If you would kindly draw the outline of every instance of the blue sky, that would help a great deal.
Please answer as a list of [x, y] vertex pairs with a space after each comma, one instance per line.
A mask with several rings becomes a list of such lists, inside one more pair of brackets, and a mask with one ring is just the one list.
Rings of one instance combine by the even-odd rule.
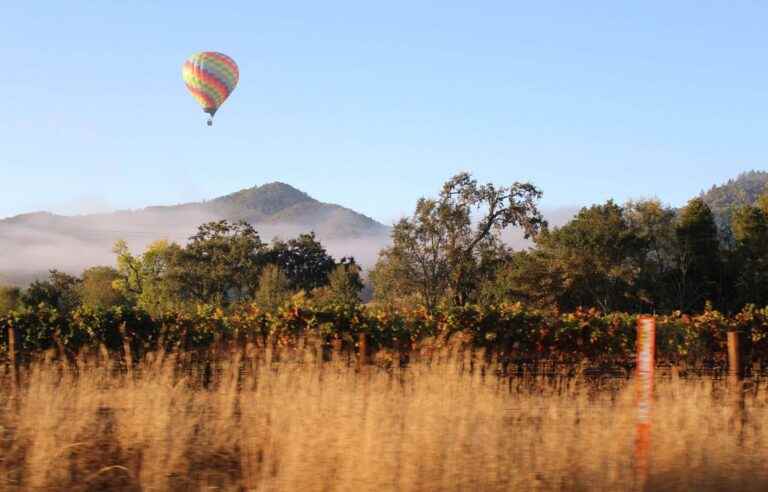
[[[387, 223], [411, 210], [418, 196], [431, 195], [455, 172], [468, 169], [480, 180], [502, 184], [527, 179], [543, 188], [545, 208], [653, 196], [678, 206], [703, 189], [750, 169], [765, 169], [768, 140], [768, 72], [764, 50], [768, 43], [768, 5], [757, 2], [350, 2], [29, 2], [0, 3], [0, 56], [5, 67], [0, 78], [4, 117], [0, 121], [0, 217], [41, 209], [69, 213], [175, 203], [213, 197], [265, 182], [285, 181], [322, 200], [341, 203]], [[241, 82], [208, 129], [202, 112], [184, 89], [179, 68], [186, 57], [201, 49], [228, 53], [240, 64]]]

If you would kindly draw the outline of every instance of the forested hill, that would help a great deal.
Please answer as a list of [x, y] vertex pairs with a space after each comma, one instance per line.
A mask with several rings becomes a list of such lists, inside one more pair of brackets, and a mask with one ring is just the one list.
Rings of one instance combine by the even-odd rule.
[[735, 208], [741, 205], [753, 205], [761, 194], [766, 191], [766, 185], [768, 185], [768, 172], [762, 171], [749, 171], [719, 186], [714, 186], [707, 191], [702, 193], [701, 196], [711, 209], [721, 229], [729, 229], [732, 212]]
[[307, 194], [285, 183], [274, 182], [246, 189], [207, 201], [172, 206], [150, 207], [143, 212], [158, 213], [174, 213], [181, 212], [206, 213], [217, 218], [223, 218], [231, 221], [244, 220], [252, 224], [281, 224], [297, 226], [303, 229], [315, 231], [319, 235], [331, 238], [336, 237], [355, 237], [388, 233], [388, 227], [362, 214], [341, 206], [318, 201]]
[[[368, 217], [342, 206], [318, 201], [307, 194], [287, 184], [275, 182], [260, 186], [256, 186], [210, 200], [167, 206], [153, 206], [142, 209], [102, 214], [94, 214], [75, 216], [64, 216], [41, 212], [20, 215], [0, 221], [0, 229], [10, 226], [35, 228], [43, 228], [49, 232], [70, 232], [75, 235], [89, 235], [95, 230], [115, 230], [123, 228], [128, 232], [139, 233], [169, 230], [166, 226], [171, 226], [171, 231], [177, 229], [179, 224], [190, 224], [195, 227], [205, 220], [215, 220], [226, 219], [231, 221], [244, 220], [254, 225], [274, 226], [279, 225], [292, 226], [306, 232], [311, 230], [322, 236], [330, 238], [336, 237], [365, 236], [388, 233], [387, 227]], [[98, 226], [106, 223], [107, 228]]]
[[0, 220], [0, 281], [23, 283], [52, 268], [74, 273], [96, 264], [114, 264], [112, 246], [117, 239], [124, 239], [138, 251], [157, 239], [184, 242], [202, 223], [224, 219], [232, 221], [245, 220], [256, 228], [264, 241], [270, 242], [275, 237], [287, 239], [313, 230], [334, 257], [353, 255], [363, 264], [372, 264], [379, 249], [389, 241], [389, 228], [364, 215], [339, 205], [322, 202], [287, 184], [276, 182], [249, 188], [210, 200], [169, 206], [151, 206], [143, 209], [74, 216], [65, 216], [42, 212], [31, 213]]

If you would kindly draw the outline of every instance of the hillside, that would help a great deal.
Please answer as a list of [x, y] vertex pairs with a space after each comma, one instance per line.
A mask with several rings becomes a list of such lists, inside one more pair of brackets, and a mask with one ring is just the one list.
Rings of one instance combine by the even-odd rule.
[[742, 174], [724, 184], [712, 187], [707, 192], [702, 192], [701, 196], [712, 210], [721, 229], [730, 230], [730, 219], [734, 208], [741, 205], [753, 205], [759, 196], [765, 191], [768, 184], [768, 172], [762, 171], [751, 171]]
[[244, 220], [254, 225], [277, 226], [288, 226], [297, 227], [305, 231], [311, 230], [326, 238], [361, 237], [388, 233], [387, 227], [366, 216], [339, 205], [321, 202], [301, 191], [285, 183], [275, 182], [242, 190], [209, 201], [189, 203], [171, 206], [154, 206], [132, 213], [141, 216], [151, 215], [153, 219], [167, 215], [174, 215], [179, 213], [208, 216], [215, 219]]
[[275, 182], [242, 190], [207, 201], [187, 203], [169, 206], [153, 206], [137, 210], [118, 211], [113, 213], [72, 216], [65, 216], [42, 212], [24, 214], [0, 220], [0, 273], [6, 281], [24, 283], [41, 272], [54, 268], [78, 273], [85, 267], [96, 264], [112, 264], [114, 259], [110, 249], [116, 240], [125, 239], [133, 249], [140, 250], [153, 240], [162, 239], [183, 242], [194, 232], [199, 224], [214, 220], [245, 220], [255, 226], [264, 241], [271, 241], [274, 237], [289, 238], [304, 232], [314, 231], [333, 255], [353, 255], [363, 263], [372, 263], [379, 249], [387, 243], [389, 231], [388, 227], [364, 215], [339, 205], [322, 202], [287, 184]]

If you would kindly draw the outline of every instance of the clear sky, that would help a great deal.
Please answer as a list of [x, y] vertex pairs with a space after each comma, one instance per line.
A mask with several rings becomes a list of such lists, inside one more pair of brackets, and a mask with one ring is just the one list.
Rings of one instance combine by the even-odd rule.
[[[0, 93], [4, 94], [0, 130], [0, 217], [42, 209], [66, 213], [167, 204], [210, 198], [265, 182], [285, 181], [324, 201], [341, 203], [387, 223], [412, 209], [417, 197], [436, 193], [442, 182], [461, 169], [471, 171], [481, 180], [502, 184], [529, 179], [545, 191], [544, 206], [552, 207], [654, 196], [676, 206], [705, 188], [750, 169], [765, 169], [768, 146], [768, 2], [563, 2], [402, 2], [74, 1], [0, 2]], [[240, 65], [241, 82], [208, 129], [204, 115], [182, 85], [180, 67], [186, 57], [199, 50], [221, 51], [233, 57]]]

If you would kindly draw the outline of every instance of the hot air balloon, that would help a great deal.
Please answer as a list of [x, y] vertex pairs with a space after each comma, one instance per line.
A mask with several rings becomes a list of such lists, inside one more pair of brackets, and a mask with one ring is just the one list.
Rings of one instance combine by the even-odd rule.
[[234, 60], [228, 56], [217, 52], [199, 52], [189, 57], [185, 62], [182, 68], [182, 76], [188, 90], [203, 109], [210, 117], [207, 122], [208, 126], [212, 126], [212, 119], [216, 112], [235, 88], [239, 79], [239, 69]]

